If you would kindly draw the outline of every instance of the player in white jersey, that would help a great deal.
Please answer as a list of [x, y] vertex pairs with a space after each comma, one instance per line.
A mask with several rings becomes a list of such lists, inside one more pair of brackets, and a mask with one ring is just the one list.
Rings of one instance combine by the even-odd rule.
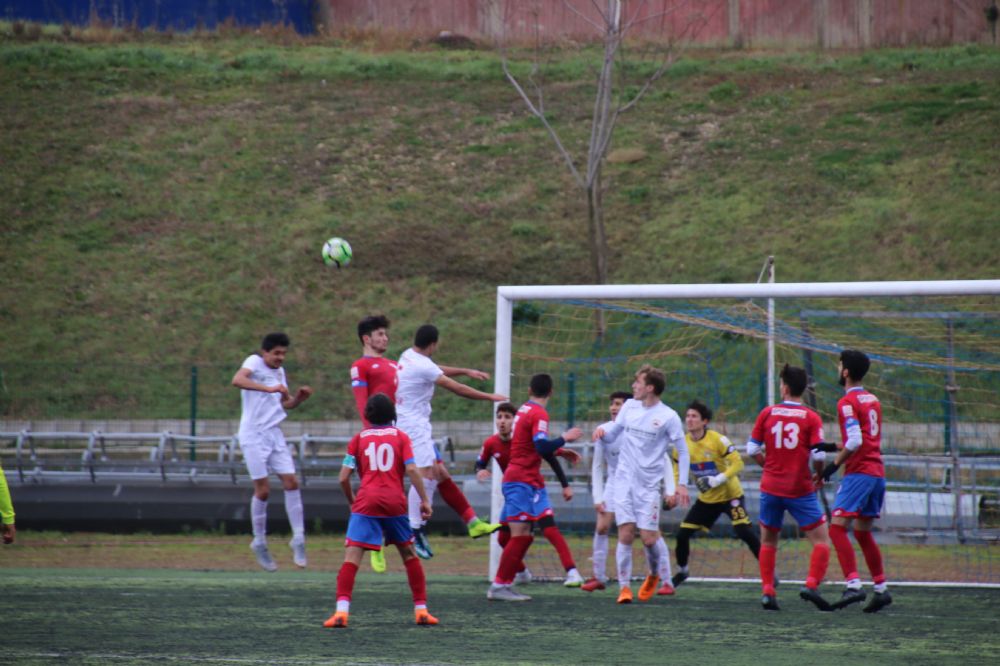
[[[670, 556], [659, 529], [660, 503], [689, 505], [687, 485], [690, 463], [682, 424], [678, 414], [659, 399], [666, 385], [663, 372], [646, 364], [637, 371], [632, 387], [634, 398], [625, 402], [614, 421], [608, 428], [598, 427], [594, 432], [593, 439], [608, 442], [621, 435], [622, 439], [617, 469], [614, 477], [615, 493], [613, 499], [618, 530], [617, 562], [619, 588], [618, 604], [631, 603], [632, 545], [637, 527], [645, 550], [650, 570], [638, 593], [639, 601], [646, 601], [655, 594], [670, 595], [675, 592], [670, 582]], [[675, 483], [669, 450], [672, 446], [679, 454], [679, 479]], [[661, 481], [665, 489], [661, 498]]]
[[[506, 396], [483, 392], [456, 381], [452, 377], [462, 375], [481, 380], [489, 379], [489, 374], [478, 370], [436, 365], [431, 358], [438, 348], [439, 333], [435, 326], [427, 324], [420, 327], [415, 334], [414, 346], [404, 351], [399, 360], [398, 381], [396, 392], [397, 427], [410, 436], [416, 464], [423, 478], [427, 495], [432, 503], [435, 490], [439, 490], [446, 503], [459, 514], [467, 526], [471, 537], [476, 538], [490, 534], [500, 528], [499, 524], [488, 523], [478, 518], [461, 491], [451, 478], [434, 445], [430, 420], [432, 399], [435, 387], [440, 386], [460, 396], [476, 400], [503, 402], [507, 400]], [[418, 556], [428, 560], [433, 554], [422, 527], [424, 523], [420, 513], [420, 497], [411, 486], [408, 497], [410, 525], [414, 532], [414, 543]]]
[[[592, 496], [597, 517], [594, 534], [592, 555], [593, 577], [582, 584], [581, 589], [588, 592], [605, 589], [607, 578], [606, 567], [608, 548], [608, 535], [615, 518], [614, 501], [614, 477], [617, 466], [622, 438], [620, 436], [606, 443], [598, 438], [595, 443], [592, 465]], [[610, 394], [609, 412], [612, 420], [601, 426], [605, 431], [609, 429], [625, 401], [632, 397], [631, 393], [621, 391]], [[605, 466], [607, 473], [605, 477]]]
[[294, 409], [313, 393], [309, 386], [301, 386], [292, 397], [283, 366], [290, 342], [288, 336], [283, 333], [270, 333], [263, 338], [260, 351], [247, 357], [232, 379], [232, 384], [241, 390], [242, 412], [238, 435], [239, 444], [254, 487], [254, 495], [251, 501], [251, 513], [253, 540], [250, 546], [260, 566], [268, 571], [276, 570], [277, 566], [269, 552], [266, 539], [266, 517], [269, 492], [268, 472], [275, 472], [283, 485], [285, 505], [293, 535], [289, 544], [293, 552], [293, 562], [300, 567], [307, 566], [302, 497], [295, 474], [295, 466], [280, 426], [287, 415], [285, 410]]

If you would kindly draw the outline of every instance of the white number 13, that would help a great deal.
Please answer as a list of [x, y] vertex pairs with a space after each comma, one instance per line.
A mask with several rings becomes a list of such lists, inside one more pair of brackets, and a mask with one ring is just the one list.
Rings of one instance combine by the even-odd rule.
[[799, 442], [799, 434], [800, 428], [798, 423], [790, 423], [778, 422], [772, 427], [771, 431], [774, 435], [774, 439], [775, 447], [779, 449], [783, 446], [788, 449], [792, 449], [796, 448]]

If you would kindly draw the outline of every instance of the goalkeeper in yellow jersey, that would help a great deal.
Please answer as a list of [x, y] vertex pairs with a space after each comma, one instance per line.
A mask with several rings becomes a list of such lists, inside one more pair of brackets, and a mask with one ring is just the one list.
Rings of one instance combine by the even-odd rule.
[[[727, 437], [707, 428], [713, 412], [703, 403], [696, 400], [688, 405], [685, 415], [686, 441], [690, 457], [690, 477], [695, 480], [699, 495], [683, 520], [676, 535], [676, 556], [678, 571], [672, 578], [672, 583], [675, 588], [689, 577], [688, 566], [691, 536], [699, 530], [708, 531], [721, 514], [727, 514], [738, 537], [745, 542], [755, 557], [759, 557], [760, 545], [759, 537], [751, 528], [751, 522], [745, 507], [742, 487], [737, 476], [744, 467], [741, 455]], [[673, 470], [676, 478], [678, 471], [676, 464]], [[677, 454], [675, 450], [672, 454], [676, 462]]]

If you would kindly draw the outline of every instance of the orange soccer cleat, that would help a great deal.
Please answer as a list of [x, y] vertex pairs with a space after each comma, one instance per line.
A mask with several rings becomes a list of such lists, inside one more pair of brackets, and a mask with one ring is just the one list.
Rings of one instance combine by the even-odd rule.
[[327, 628], [346, 628], [348, 625], [349, 612], [337, 611], [323, 623], [323, 626]]
[[619, 604], [627, 604], [632, 603], [633, 599], [633, 594], [631, 589], [629, 586], [625, 586], [620, 589], [619, 597], [618, 595], [617, 602]]
[[667, 596], [675, 594], [675, 588], [669, 582], [666, 583], [657, 590], [656, 594], [662, 596]]
[[415, 609], [415, 621], [417, 625], [430, 626], [439, 624], [439, 620], [430, 614], [427, 609]]
[[603, 582], [596, 578], [591, 578], [582, 584], [580, 589], [587, 592], [591, 592], [599, 590], [604, 590], [606, 586]]
[[649, 574], [644, 581], [639, 590], [638, 595], [638, 599], [641, 601], [648, 601], [655, 594], [660, 582], [660, 577], [654, 574]]

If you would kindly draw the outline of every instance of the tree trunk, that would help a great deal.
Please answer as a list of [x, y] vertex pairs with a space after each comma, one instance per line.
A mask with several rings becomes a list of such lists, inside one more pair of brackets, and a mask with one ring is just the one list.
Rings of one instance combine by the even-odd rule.
[[[608, 250], [603, 215], [603, 210], [600, 167], [599, 166], [592, 183], [587, 189], [588, 209], [588, 224], [593, 276], [595, 284], [606, 284], [608, 273]], [[605, 331], [605, 323], [604, 312], [598, 308], [595, 312], [595, 332], [598, 340], [603, 338]]]

